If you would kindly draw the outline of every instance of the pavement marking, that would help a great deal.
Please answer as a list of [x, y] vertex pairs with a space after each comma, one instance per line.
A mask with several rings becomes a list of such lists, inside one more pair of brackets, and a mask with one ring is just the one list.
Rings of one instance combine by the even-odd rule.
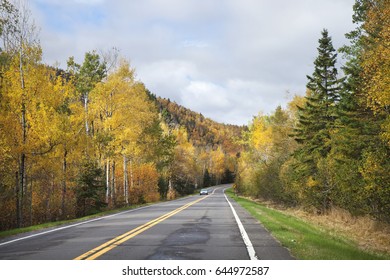
[[[69, 225], [56, 228], [38, 233], [14, 239], [1, 243], [0, 242], [0, 247], [9, 244], [28, 239], [58, 231], [64, 230], [70, 228], [94, 222], [124, 214], [133, 212], [141, 210], [158, 205], [159, 204], [155, 204], [153, 205], [144, 206], [134, 209], [132, 209], [125, 211], [97, 218], [81, 222]], [[174, 200], [177, 201], [184, 200], [188, 198], [189, 197], [185, 197], [180, 199]]]
[[109, 241], [81, 255], [75, 258], [75, 260], [92, 260], [97, 258], [111, 250], [115, 248], [126, 241], [136, 236], [150, 228], [158, 224], [180, 212], [197, 203], [207, 198], [209, 196], [205, 196], [194, 201], [186, 204], [174, 210], [155, 219], [144, 224], [121, 235], [116, 237]]
[[212, 193], [213, 195], [215, 192], [215, 191], [220, 189], [222, 187], [218, 187], [214, 189]]
[[253, 246], [247, 233], [242, 223], [235, 210], [233, 206], [228, 199], [225, 193], [224, 194], [225, 198], [231, 208], [232, 211], [239, 228], [242, 238], [246, 246], [248, 254], [249, 254], [250, 260], [258, 260], [258, 258], [255, 251]]
[[132, 209], [114, 214], [101, 217], [73, 224], [70, 225], [57, 228], [30, 235], [23, 237], [0, 243], [0, 246], [6, 245], [12, 243], [39, 236], [66, 229], [93, 222], [98, 221], [120, 215], [140, 210], [154, 206], [152, 205], [148, 205], [150, 206], [145, 206], [134, 209]]

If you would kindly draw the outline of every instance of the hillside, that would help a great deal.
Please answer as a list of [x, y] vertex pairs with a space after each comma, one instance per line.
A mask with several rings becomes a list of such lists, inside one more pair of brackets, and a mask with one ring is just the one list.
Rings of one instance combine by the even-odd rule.
[[209, 150], [214, 150], [221, 146], [225, 152], [231, 155], [235, 155], [241, 151], [241, 147], [234, 141], [241, 137], [243, 131], [248, 128], [245, 126], [239, 126], [219, 123], [210, 119], [205, 117], [200, 113], [195, 112], [167, 99], [156, 96], [155, 100], [161, 115], [166, 124], [171, 128], [181, 126], [185, 127], [188, 134], [188, 140], [195, 146], [205, 148]]

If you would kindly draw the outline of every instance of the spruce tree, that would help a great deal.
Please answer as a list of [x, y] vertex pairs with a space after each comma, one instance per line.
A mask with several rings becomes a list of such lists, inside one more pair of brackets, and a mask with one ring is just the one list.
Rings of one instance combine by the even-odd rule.
[[325, 28], [319, 41], [318, 55], [314, 63], [315, 68], [312, 76], [307, 76], [308, 80], [307, 86], [308, 94], [306, 97], [306, 103], [304, 107], [299, 109], [299, 115], [298, 124], [296, 130], [295, 138], [299, 143], [303, 144], [304, 149], [310, 154], [315, 153], [322, 157], [326, 157], [330, 150], [330, 132], [334, 125], [337, 116], [336, 109], [336, 105], [339, 100], [340, 92], [344, 78], [339, 79], [337, 70], [335, 66], [337, 54], [334, 49], [331, 38], [328, 36], [328, 32]]
[[[385, 1], [379, 1], [357, 0], [354, 7], [353, 23], [356, 24], [356, 29], [346, 34], [346, 38], [350, 40], [350, 45], [345, 46], [340, 49], [347, 60], [343, 69], [347, 78], [344, 89], [341, 93], [341, 99], [338, 106], [337, 134], [333, 135], [332, 144], [334, 148], [332, 154], [336, 161], [335, 176], [338, 185], [337, 204], [355, 214], [369, 214], [377, 219], [389, 221], [390, 205], [390, 192], [388, 187], [390, 180], [389, 172], [390, 168], [390, 148], [384, 137], [383, 126], [388, 113], [375, 110], [370, 104], [369, 91], [367, 87], [367, 81], [371, 76], [366, 74], [364, 66], [366, 59], [370, 57], [372, 49], [376, 47], [375, 40], [381, 37], [379, 33], [386, 25], [379, 22], [374, 30], [365, 30], [369, 26], [368, 22], [375, 13], [384, 16]], [[385, 65], [385, 55], [379, 63]], [[383, 44], [386, 41], [382, 39]]]
[[344, 78], [338, 78], [338, 73], [335, 65], [337, 56], [330, 37], [327, 30], [322, 30], [322, 36], [319, 40], [318, 55], [314, 62], [314, 71], [312, 76], [307, 76], [308, 80], [307, 86], [308, 92], [306, 98], [305, 106], [298, 108], [298, 122], [295, 129], [295, 140], [301, 144], [294, 155], [297, 164], [295, 170], [302, 185], [306, 186], [304, 192], [309, 202], [321, 211], [325, 211], [330, 207], [331, 201], [330, 196], [334, 187], [329, 177], [329, 172], [324, 167], [326, 164], [326, 159], [331, 150], [331, 136], [332, 132], [335, 128], [335, 122], [337, 118], [336, 106], [340, 98], [340, 90], [342, 89]]

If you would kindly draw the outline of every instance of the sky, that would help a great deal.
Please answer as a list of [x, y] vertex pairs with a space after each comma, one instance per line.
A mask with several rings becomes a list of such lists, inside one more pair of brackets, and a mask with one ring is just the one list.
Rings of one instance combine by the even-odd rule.
[[[164, 0], [29, 0], [29, 5], [36, 24], [40, 29], [39, 37], [43, 51], [44, 63], [65, 68], [68, 57], [74, 56], [77, 62], [82, 63], [85, 53], [91, 51], [106, 52], [113, 48], [118, 49], [123, 57], [129, 60], [136, 71], [137, 79], [143, 82], [149, 90], [158, 96], [167, 98], [216, 121], [231, 124], [246, 125], [259, 113], [270, 114], [280, 105], [284, 108], [295, 94], [304, 96], [306, 89], [307, 75], [311, 75], [314, 69], [313, 62], [317, 54], [318, 41], [324, 28], [328, 29], [336, 49], [347, 43], [344, 34], [354, 29], [352, 18], [354, 0]], [[338, 56], [340, 67], [342, 64], [342, 55]]]

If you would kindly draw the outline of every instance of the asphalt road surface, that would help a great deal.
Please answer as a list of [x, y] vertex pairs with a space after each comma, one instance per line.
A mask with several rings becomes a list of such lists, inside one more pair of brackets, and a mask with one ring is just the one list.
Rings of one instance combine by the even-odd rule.
[[97, 219], [84, 222], [17, 236], [0, 240], [0, 259], [51, 260], [84, 259], [119, 260], [232, 260], [263, 259], [269, 260], [286, 259], [293, 259], [288, 250], [282, 247], [264, 228], [233, 200], [227, 198], [222, 191], [228, 186], [218, 186], [210, 189], [212, 193], [203, 196], [197, 195], [127, 211]]

